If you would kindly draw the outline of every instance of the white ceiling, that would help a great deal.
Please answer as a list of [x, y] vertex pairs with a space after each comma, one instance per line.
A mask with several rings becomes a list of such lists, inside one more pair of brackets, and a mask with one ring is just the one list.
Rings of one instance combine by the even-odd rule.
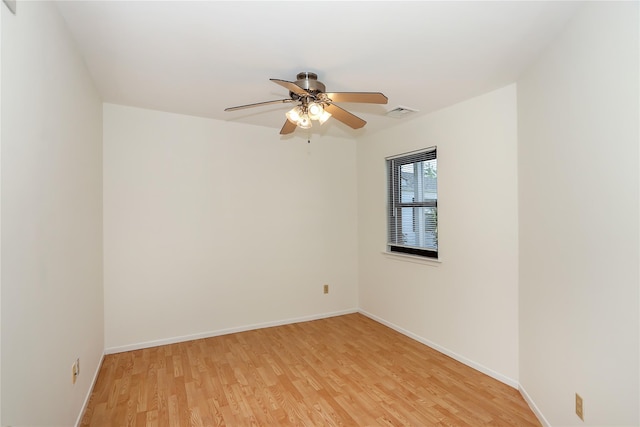
[[271, 127], [278, 133], [290, 104], [282, 104], [224, 113], [226, 107], [286, 98], [288, 91], [268, 80], [274, 78], [293, 81], [298, 71], [316, 72], [329, 91], [381, 91], [390, 99], [388, 105], [340, 104], [369, 123], [356, 132], [336, 120], [312, 127], [313, 133], [350, 137], [396, 125], [411, 118], [393, 119], [383, 114], [399, 105], [419, 110], [416, 117], [514, 82], [520, 74], [558, 34], [580, 5], [576, 2], [503, 2], [359, 1], [352, 2], [194, 1], [75, 1], [57, 4], [78, 44], [99, 91], [106, 102]]

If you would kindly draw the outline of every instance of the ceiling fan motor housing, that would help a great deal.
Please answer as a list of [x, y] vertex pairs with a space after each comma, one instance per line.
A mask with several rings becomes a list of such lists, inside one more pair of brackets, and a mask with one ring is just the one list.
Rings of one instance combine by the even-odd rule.
[[321, 93], [325, 92], [326, 88], [324, 84], [317, 80], [317, 74], [310, 72], [301, 72], [296, 75], [297, 80], [296, 80], [295, 84], [301, 88], [313, 93]]

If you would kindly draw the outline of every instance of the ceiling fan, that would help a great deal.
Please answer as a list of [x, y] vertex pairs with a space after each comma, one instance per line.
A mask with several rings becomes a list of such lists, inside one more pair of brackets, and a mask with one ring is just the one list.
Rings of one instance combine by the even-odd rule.
[[295, 131], [296, 127], [307, 129], [312, 126], [312, 121], [317, 120], [321, 125], [332, 116], [352, 128], [357, 129], [365, 125], [366, 121], [341, 108], [334, 103], [339, 102], [385, 104], [389, 101], [386, 96], [379, 92], [325, 92], [325, 85], [317, 79], [317, 74], [310, 72], [299, 72], [296, 77], [297, 81], [293, 82], [277, 79], [269, 79], [273, 82], [289, 90], [290, 98], [263, 102], [227, 108], [224, 111], [234, 111], [242, 109], [281, 103], [299, 103], [294, 108], [286, 113], [287, 119], [279, 134], [289, 134]]

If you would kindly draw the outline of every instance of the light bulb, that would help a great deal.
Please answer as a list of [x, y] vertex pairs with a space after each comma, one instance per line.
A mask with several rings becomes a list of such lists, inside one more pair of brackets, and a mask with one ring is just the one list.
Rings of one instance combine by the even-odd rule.
[[308, 114], [311, 120], [318, 120], [321, 118], [324, 111], [322, 104], [314, 102], [308, 104]]

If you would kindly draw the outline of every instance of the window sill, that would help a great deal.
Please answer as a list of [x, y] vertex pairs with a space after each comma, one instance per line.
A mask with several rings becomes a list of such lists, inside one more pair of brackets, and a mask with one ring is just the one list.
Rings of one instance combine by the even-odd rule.
[[396, 260], [400, 261], [409, 262], [437, 267], [441, 265], [442, 261], [439, 259], [428, 258], [414, 255], [384, 251], [382, 254], [387, 258]]

